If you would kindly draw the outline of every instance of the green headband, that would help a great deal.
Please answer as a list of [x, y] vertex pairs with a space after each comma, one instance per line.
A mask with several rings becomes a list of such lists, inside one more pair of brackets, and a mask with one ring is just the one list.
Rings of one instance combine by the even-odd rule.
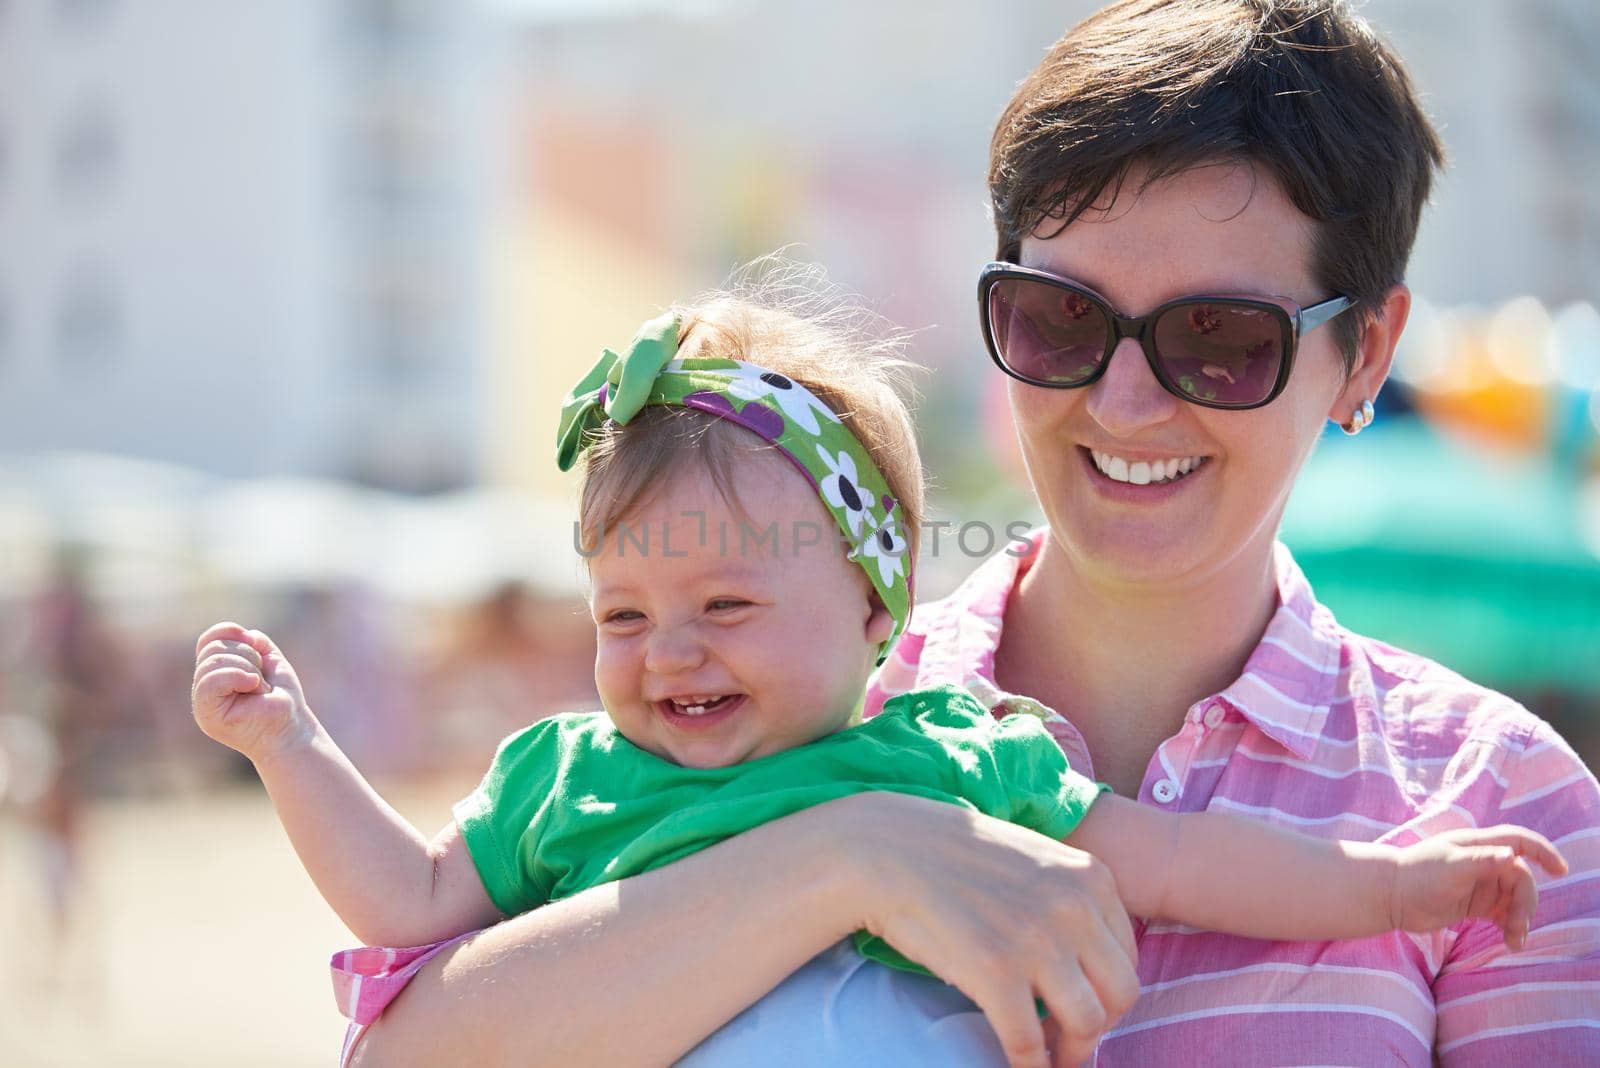
[[896, 622], [893, 632], [879, 651], [880, 664], [905, 627], [911, 603], [911, 563], [894, 496], [869, 453], [832, 410], [805, 387], [783, 376], [749, 363], [726, 358], [675, 358], [680, 328], [679, 316], [669, 313], [646, 323], [622, 356], [608, 350], [564, 400], [558, 432], [558, 465], [568, 471], [608, 420], [625, 425], [647, 405], [669, 405], [694, 409], [734, 422], [776, 446], [813, 485], [851, 547], [849, 556], [862, 568]]

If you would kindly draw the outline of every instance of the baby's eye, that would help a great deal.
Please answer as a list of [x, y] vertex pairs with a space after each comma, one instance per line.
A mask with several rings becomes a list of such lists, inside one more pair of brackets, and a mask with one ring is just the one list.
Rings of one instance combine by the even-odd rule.
[[717, 598], [708, 602], [707, 608], [711, 611], [729, 611], [746, 606], [750, 602], [736, 598]]
[[627, 609], [621, 609], [606, 614], [602, 619], [602, 623], [628, 623], [637, 621], [643, 618], [643, 614], [637, 610]]

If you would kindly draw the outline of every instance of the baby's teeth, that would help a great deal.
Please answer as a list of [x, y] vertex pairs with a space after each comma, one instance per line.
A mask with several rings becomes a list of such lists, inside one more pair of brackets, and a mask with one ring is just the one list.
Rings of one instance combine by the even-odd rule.
[[1137, 485], [1147, 485], [1151, 480], [1151, 466], [1148, 462], [1138, 461], [1128, 466], [1127, 478], [1130, 483]]
[[1122, 481], [1129, 481], [1129, 466], [1126, 460], [1119, 457], [1110, 457], [1105, 469], [1108, 476], [1115, 480]]

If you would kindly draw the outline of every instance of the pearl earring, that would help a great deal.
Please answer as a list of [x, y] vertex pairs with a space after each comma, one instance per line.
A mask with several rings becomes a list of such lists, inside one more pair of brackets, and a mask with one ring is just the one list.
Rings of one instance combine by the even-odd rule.
[[1341, 425], [1341, 429], [1348, 435], [1353, 436], [1359, 433], [1373, 422], [1375, 417], [1375, 411], [1371, 400], [1363, 400], [1359, 408], [1353, 413], [1349, 422]]

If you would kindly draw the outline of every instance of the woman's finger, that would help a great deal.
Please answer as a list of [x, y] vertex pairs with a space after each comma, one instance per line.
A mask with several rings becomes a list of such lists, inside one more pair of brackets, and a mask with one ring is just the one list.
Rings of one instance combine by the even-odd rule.
[[1087, 978], [1076, 960], [1061, 962], [1056, 966], [1041, 973], [1037, 982], [1039, 995], [1050, 1012], [1055, 1047], [1051, 1051], [1053, 1065], [1078, 1065], [1092, 1054], [1101, 1036], [1112, 1020], [1096, 989]]
[[[1130, 977], [1137, 962], [1137, 944], [1132, 922], [1125, 909], [1118, 894], [1113, 879], [1107, 889], [1097, 894], [1097, 903], [1100, 907], [1100, 914], [1115, 944], [1128, 962]], [[1137, 982], [1135, 978], [1134, 991], [1137, 997]]]
[[[1125, 954], [1121, 941], [1114, 933], [1112, 928], [1102, 924], [1098, 932], [1087, 930], [1079, 940], [1079, 962], [1084, 976], [1094, 990], [1106, 1016], [1105, 1028], [1111, 1027], [1134, 1005], [1141, 991], [1136, 969], [1136, 961]], [[1113, 923], [1115, 917], [1127, 918], [1121, 912], [1106, 914], [1104, 918], [1107, 924]]]
[[984, 1013], [1000, 1042], [1010, 1068], [1050, 1068], [1043, 1026], [1030, 989], [1013, 981], [999, 980], [977, 990], [962, 988]]

